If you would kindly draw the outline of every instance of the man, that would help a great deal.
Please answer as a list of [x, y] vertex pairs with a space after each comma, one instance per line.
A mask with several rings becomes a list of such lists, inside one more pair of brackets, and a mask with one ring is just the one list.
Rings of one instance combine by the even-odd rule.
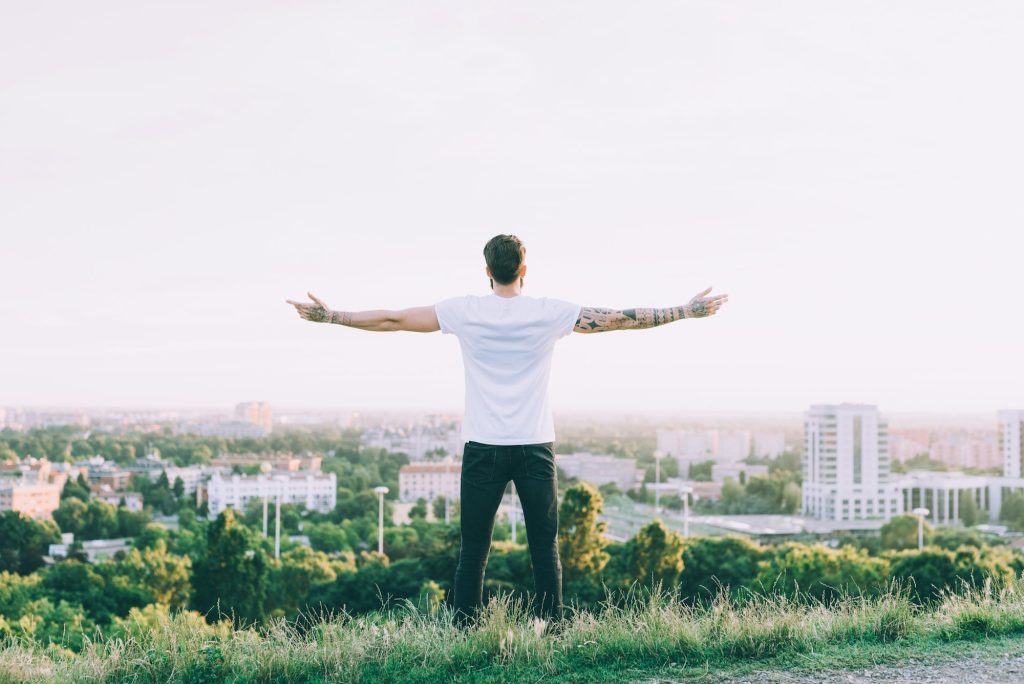
[[495, 515], [509, 480], [514, 481], [525, 519], [539, 611], [544, 617], [560, 620], [563, 614], [560, 560], [558, 554], [557, 486], [553, 444], [555, 437], [552, 414], [548, 399], [548, 381], [555, 342], [572, 332], [587, 333], [648, 328], [679, 320], [712, 316], [727, 300], [727, 295], [709, 296], [709, 287], [684, 305], [661, 308], [612, 309], [581, 306], [563, 300], [523, 295], [526, 249], [514, 235], [496, 235], [483, 250], [492, 293], [486, 296], [469, 295], [442, 300], [438, 304], [395, 311], [375, 310], [355, 312], [335, 311], [310, 293], [311, 304], [287, 300], [305, 320], [332, 323], [374, 331], [440, 332], [457, 335], [461, 346], [465, 376], [465, 408], [462, 432], [464, 447], [461, 482], [461, 550], [454, 581], [454, 606], [460, 624], [469, 624], [477, 615], [482, 603], [483, 578], [490, 547]]

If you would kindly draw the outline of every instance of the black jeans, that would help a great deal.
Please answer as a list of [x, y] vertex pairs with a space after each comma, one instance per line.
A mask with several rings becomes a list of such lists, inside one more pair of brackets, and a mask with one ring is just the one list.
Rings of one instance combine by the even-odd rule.
[[562, 573], [558, 550], [558, 505], [553, 443], [518, 445], [491, 445], [470, 441], [464, 445], [461, 480], [461, 547], [454, 583], [454, 607], [458, 621], [464, 624], [478, 615], [482, 602], [484, 573], [491, 544], [495, 515], [509, 480], [515, 483], [524, 516], [533, 570], [536, 598], [534, 609], [540, 616], [557, 619], [563, 617], [562, 592]]

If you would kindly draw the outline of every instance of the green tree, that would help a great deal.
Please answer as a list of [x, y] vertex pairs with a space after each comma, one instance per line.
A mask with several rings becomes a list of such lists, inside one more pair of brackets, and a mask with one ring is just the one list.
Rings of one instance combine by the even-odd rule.
[[0, 572], [6, 571], [24, 574], [29, 574], [43, 565], [43, 556], [47, 554], [49, 544], [60, 542], [60, 532], [51, 521], [37, 521], [13, 511], [0, 512]]
[[1024, 530], [1024, 492], [1012, 492], [1004, 497], [1000, 509], [1000, 520], [1013, 530], [1019, 531]]
[[688, 478], [693, 481], [711, 482], [712, 478], [712, 469], [714, 464], [714, 460], [708, 460], [689, 464]]
[[191, 562], [189, 558], [169, 553], [165, 540], [157, 540], [151, 548], [141, 549], [133, 548], [127, 553], [125, 558], [117, 564], [117, 573], [132, 583], [142, 587], [151, 595], [153, 602], [175, 609], [185, 608], [191, 593], [190, 574]]
[[214, 623], [224, 615], [237, 621], [254, 622], [264, 618], [267, 598], [269, 569], [267, 559], [254, 533], [240, 522], [232, 509], [226, 509], [208, 526], [206, 548], [202, 556], [194, 562], [192, 583], [195, 588], [192, 605]]
[[863, 550], [847, 546], [834, 550], [820, 544], [809, 545], [791, 542], [779, 548], [772, 557], [759, 563], [760, 569], [754, 585], [772, 593], [779, 593], [795, 598], [809, 598], [826, 602], [832, 602], [848, 595], [875, 595], [884, 589], [888, 578], [889, 563], [884, 559], [871, 557]]
[[600, 598], [601, 590], [599, 577], [610, 557], [605, 550], [610, 541], [605, 536], [607, 523], [597, 520], [603, 509], [602, 495], [589, 482], [582, 482], [566, 489], [559, 511], [559, 551], [563, 572], [563, 580], [566, 593], [578, 595], [581, 600], [587, 601]]
[[782, 492], [781, 513], [789, 515], [795, 514], [800, 511], [802, 499], [802, 493], [800, 484], [791, 481], [785, 484]]
[[69, 478], [66, 481], [61, 494], [61, 499], [65, 499], [71, 497], [75, 497], [83, 501], [88, 501], [91, 495], [91, 491], [87, 482], [84, 477], [83, 473], [79, 473], [77, 479]]
[[[909, 514], [896, 515], [881, 527], [880, 532], [881, 545], [883, 549], [892, 550], [916, 549], [918, 545], [918, 529], [919, 521], [917, 516]], [[933, 530], [930, 524], [925, 520], [923, 537], [925, 545], [929, 544], [933, 534]]]
[[964, 526], [971, 527], [982, 522], [982, 517], [981, 512], [974, 497], [970, 492], [961, 492], [959, 496], [959, 507], [960, 519]]
[[643, 586], [650, 586], [655, 583], [659, 583], [668, 590], [675, 587], [684, 568], [683, 555], [683, 539], [676, 533], [666, 528], [661, 519], [655, 519], [638, 531], [636, 535], [627, 542], [626, 563], [631, 576]]
[[692, 599], [710, 599], [723, 590], [734, 596], [751, 586], [759, 571], [759, 562], [767, 557], [770, 553], [744, 536], [729, 535], [720, 537], [692, 537], [686, 540], [683, 552], [684, 569], [680, 578], [680, 584], [683, 595]]
[[420, 497], [410, 509], [408, 514], [411, 519], [425, 519], [427, 515], [427, 507], [428, 503], [425, 497]]
[[311, 591], [318, 586], [334, 582], [342, 565], [333, 563], [328, 555], [300, 546], [284, 551], [279, 562], [272, 561], [269, 586], [269, 597], [270, 614], [278, 616], [295, 617], [305, 606]]

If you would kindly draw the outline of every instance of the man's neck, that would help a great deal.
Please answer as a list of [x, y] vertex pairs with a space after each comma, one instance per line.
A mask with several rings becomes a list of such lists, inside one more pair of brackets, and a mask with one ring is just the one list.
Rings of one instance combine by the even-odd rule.
[[522, 289], [520, 284], [518, 282], [508, 285], [494, 285], [492, 293], [497, 296], [505, 298], [510, 298], [518, 296], [522, 294]]

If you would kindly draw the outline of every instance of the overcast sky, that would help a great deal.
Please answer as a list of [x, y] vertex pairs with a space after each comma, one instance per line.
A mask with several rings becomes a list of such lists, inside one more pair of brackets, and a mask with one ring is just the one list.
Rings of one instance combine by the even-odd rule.
[[528, 245], [526, 293], [604, 307], [675, 306], [709, 284], [732, 299], [717, 317], [646, 330], [564, 338], [556, 349], [551, 391], [555, 409], [801, 410], [811, 403], [853, 401], [897, 411], [987, 411], [1024, 405], [1024, 89], [1024, 5], [1018, 2], [378, 2], [7, 2], [0, 34], [0, 405], [229, 406], [244, 399], [267, 399], [277, 407], [462, 408], [463, 378], [458, 340], [441, 334], [377, 333], [303, 322], [284, 301], [311, 290], [339, 311], [426, 305], [454, 295], [489, 293], [481, 248], [494, 233], [516, 233]]

